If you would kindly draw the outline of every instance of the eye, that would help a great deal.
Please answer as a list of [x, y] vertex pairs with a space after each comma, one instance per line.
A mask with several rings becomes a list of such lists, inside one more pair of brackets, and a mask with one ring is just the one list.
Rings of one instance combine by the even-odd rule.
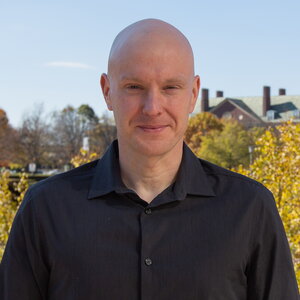
[[163, 90], [168, 93], [174, 93], [180, 90], [180, 86], [178, 85], [168, 85], [164, 87]]
[[137, 85], [132, 84], [125, 87], [130, 90], [134, 90], [141, 89], [141, 87]]

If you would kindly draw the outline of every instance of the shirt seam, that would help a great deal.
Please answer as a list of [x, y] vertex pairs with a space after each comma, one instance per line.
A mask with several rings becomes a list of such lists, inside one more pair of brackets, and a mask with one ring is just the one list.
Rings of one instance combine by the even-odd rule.
[[237, 175], [233, 174], [227, 174], [215, 172], [206, 172], [207, 175], [214, 175], [228, 177], [232, 177], [248, 183], [251, 184], [255, 185], [257, 187], [266, 187], [263, 184], [257, 181], [256, 180], [249, 177], [244, 177], [238, 174]]

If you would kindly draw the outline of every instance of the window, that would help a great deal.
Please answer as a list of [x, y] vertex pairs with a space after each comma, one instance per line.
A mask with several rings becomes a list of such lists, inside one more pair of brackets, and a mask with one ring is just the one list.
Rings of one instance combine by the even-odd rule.
[[299, 119], [300, 117], [300, 110], [299, 109], [295, 109], [294, 111], [293, 109], [293, 117], [297, 119]]
[[225, 112], [224, 112], [222, 116], [223, 119], [231, 119], [232, 117], [232, 116], [231, 112], [227, 112], [229, 111]]
[[268, 110], [267, 113], [267, 120], [270, 121], [275, 119], [275, 112], [277, 111], [273, 110]]

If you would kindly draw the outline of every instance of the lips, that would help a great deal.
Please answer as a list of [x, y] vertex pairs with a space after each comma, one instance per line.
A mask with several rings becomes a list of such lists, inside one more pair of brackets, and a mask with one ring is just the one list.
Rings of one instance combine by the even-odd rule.
[[154, 133], [163, 131], [163, 130], [169, 126], [166, 125], [141, 125], [137, 126], [137, 127], [145, 132]]

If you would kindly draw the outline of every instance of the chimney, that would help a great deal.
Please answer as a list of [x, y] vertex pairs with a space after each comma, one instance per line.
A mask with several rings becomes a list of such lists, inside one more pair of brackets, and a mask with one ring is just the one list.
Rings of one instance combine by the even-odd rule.
[[202, 91], [201, 98], [201, 112], [207, 112], [209, 109], [209, 90], [207, 89], [202, 88], [201, 93]]
[[279, 90], [279, 96], [287, 95], [286, 94], [286, 90], [287, 89], [281, 88]]
[[266, 116], [267, 111], [270, 110], [271, 103], [270, 92], [270, 87], [268, 86], [264, 86], [263, 89], [263, 116]]
[[223, 91], [216, 91], [216, 97], [223, 97]]

